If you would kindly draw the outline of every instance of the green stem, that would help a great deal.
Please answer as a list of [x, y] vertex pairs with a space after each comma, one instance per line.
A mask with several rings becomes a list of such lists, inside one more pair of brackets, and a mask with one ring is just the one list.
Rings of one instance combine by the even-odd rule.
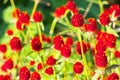
[[13, 8], [15, 9], [15, 7], [14, 0], [10, 0], [10, 2]]
[[35, 0], [35, 1], [32, 11], [31, 15], [31, 19], [32, 19], [34, 12], [35, 12], [40, 1], [41, 0]]
[[57, 80], [56, 71], [55, 70], [55, 66], [53, 67], [54, 69], [54, 80]]
[[66, 59], [64, 59], [64, 70], [65, 68], [64, 73], [64, 79], [62, 80], [66, 80]]
[[100, 0], [98, 0], [98, 2], [100, 9], [100, 13], [102, 13], [104, 9], [103, 6], [102, 1]]
[[42, 43], [42, 34], [41, 29], [38, 23], [37, 22], [37, 26], [40, 38], [40, 42]]
[[78, 28], [77, 35], [78, 39], [80, 43], [82, 56], [84, 65], [85, 66], [84, 70], [85, 68], [86, 77], [87, 75], [87, 80], [89, 80], [89, 76], [88, 72], [87, 68], [88, 69], [87, 63], [83, 50], [82, 41], [81, 32], [80, 34], [81, 30], [79, 29]]
[[53, 23], [52, 21], [50, 32], [49, 32], [51, 36], [53, 34], [55, 27], [56, 24], [58, 20], [58, 18], [54, 18]]
[[78, 74], [75, 74], [75, 80], [79, 80]]
[[29, 27], [31, 26], [28, 26], [27, 29], [28, 32], [33, 39], [34, 36], [31, 31]]
[[42, 30], [44, 31], [44, 26], [43, 22], [38, 23], [40, 24]]
[[25, 33], [22, 31], [20, 31], [24, 39], [24, 42], [27, 42], [27, 39]]

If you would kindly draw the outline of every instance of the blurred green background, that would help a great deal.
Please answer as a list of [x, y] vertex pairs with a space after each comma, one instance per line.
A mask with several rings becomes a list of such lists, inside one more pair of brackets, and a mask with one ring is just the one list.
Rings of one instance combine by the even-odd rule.
[[[52, 13], [54, 12], [55, 8], [65, 4], [67, 0], [42, 0], [42, 1], [38, 6], [37, 10], [41, 11], [43, 13], [44, 17], [43, 24], [44, 22], [45, 28], [45, 32], [43, 32], [47, 34], [50, 28], [50, 25], [53, 19]], [[9, 22], [11, 19], [11, 14], [10, 14], [12, 10], [10, 7], [11, 5], [10, 6], [10, 1], [8, 0], [1, 0], [0, 3], [0, 37], [1, 39], [3, 35], [4, 36], [6, 30], [10, 24]], [[87, 18], [90, 17], [98, 18], [99, 14], [100, 13], [98, 4], [96, 4], [94, 3], [98, 1], [96, 0], [75, 0], [77, 7], [80, 8], [80, 13], [82, 13], [82, 15], [85, 11], [89, 3], [89, 2], [93, 2], [93, 4], [87, 16]], [[30, 16], [34, 3], [32, 0], [14, 0], [15, 2], [16, 7], [20, 8], [21, 11], [27, 11], [29, 14]], [[115, 3], [119, 3], [120, 5], [120, 0], [102, 0], [106, 2], [105, 3], [106, 5], [103, 7], [108, 7], [110, 5]], [[50, 6], [48, 6], [44, 3], [46, 2], [50, 3]], [[59, 28], [59, 26], [56, 27]], [[106, 3], [107, 1], [107, 4]]]

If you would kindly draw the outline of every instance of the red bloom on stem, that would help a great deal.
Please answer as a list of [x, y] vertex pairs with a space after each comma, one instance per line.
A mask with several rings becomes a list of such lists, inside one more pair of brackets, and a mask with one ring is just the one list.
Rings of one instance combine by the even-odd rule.
[[48, 58], [46, 62], [47, 64], [52, 66], [53, 65], [56, 63], [56, 59], [52, 56], [48, 57]]
[[55, 36], [53, 40], [54, 48], [58, 50], [60, 50], [63, 44], [64, 44], [63, 39], [60, 35], [56, 35], [58, 36]]
[[110, 18], [108, 14], [104, 13], [102, 13], [99, 18], [101, 24], [104, 25], [104, 26], [109, 24], [110, 22]]
[[95, 32], [97, 30], [97, 26], [96, 21], [94, 18], [89, 18], [88, 20], [87, 18], [88, 24], [86, 24], [87, 31]]
[[10, 41], [10, 46], [13, 51], [20, 51], [22, 48], [22, 44], [19, 38], [17, 37], [13, 37]]
[[49, 68], [45, 69], [45, 73], [49, 75], [52, 75], [54, 72], [52, 67], [47, 67]]
[[30, 72], [28, 68], [24, 66], [25, 67], [20, 68], [19, 75], [19, 79], [22, 80], [29, 80], [30, 76]]
[[42, 14], [40, 12], [36, 11], [33, 15], [33, 18], [35, 22], [41, 22], [43, 18]]
[[11, 58], [9, 59], [5, 62], [4, 63], [2, 66], [2, 70], [5, 71], [7, 71], [8, 68], [9, 70], [13, 68], [13, 60]]
[[24, 24], [19, 20], [16, 22], [16, 27], [18, 30], [22, 30], [26, 29], [26, 25]]
[[30, 61], [30, 64], [31, 66], [35, 64], [35, 61]]
[[[79, 41], [78, 43], [77, 41], [76, 50], [81, 56], [82, 52], [81, 49], [81, 45]], [[87, 50], [87, 46], [82, 40], [82, 46], [84, 54]]]
[[20, 21], [25, 24], [29, 24], [30, 18], [27, 12], [21, 12], [20, 16], [19, 17], [19, 21]]
[[41, 78], [39, 73], [37, 72], [33, 72], [31, 75], [31, 80], [40, 80]]
[[102, 50], [100, 51], [105, 51], [107, 47], [105, 42], [99, 41], [98, 41], [96, 45], [96, 50], [100, 50], [98, 51]]
[[76, 27], [81, 27], [83, 25], [84, 21], [83, 17], [81, 16], [83, 15], [76, 13], [78, 14], [75, 14], [73, 15], [71, 20], [71, 24]]
[[74, 1], [67, 1], [66, 5], [66, 9], [72, 10], [76, 9], [76, 5]]
[[117, 73], [113, 73], [109, 75], [107, 79], [108, 80], [119, 80], [119, 75]]
[[66, 58], [68, 58], [71, 54], [71, 47], [70, 46], [66, 44], [67, 45], [63, 45], [61, 48], [61, 55]]
[[11, 75], [5, 75], [4, 78], [4, 80], [12, 80], [11, 77]]
[[66, 10], [65, 6], [61, 6], [57, 8], [56, 9], [54, 13], [55, 17], [58, 17], [59, 18], [64, 15]]
[[120, 16], [120, 6], [118, 4], [114, 4], [112, 5], [111, 5], [109, 9], [110, 9], [111, 15], [115, 10], [115, 15], [113, 16]]
[[80, 74], [83, 72], [83, 67], [82, 63], [78, 62], [77, 62], [73, 65], [73, 69], [75, 73]]
[[95, 56], [95, 63], [98, 68], [103, 68], [107, 67], [108, 61], [107, 60], [107, 56], [104, 56], [99, 54], [95, 54], [94, 58]]
[[0, 75], [0, 80], [5, 80], [4, 77], [4, 75]]
[[51, 42], [51, 38], [50, 37], [46, 37], [45, 40], [48, 44], [49, 43]]
[[107, 41], [107, 46], [111, 48], [115, 48], [116, 44], [116, 36], [115, 36], [112, 34], [108, 34], [107, 40], [106, 43]]
[[18, 8], [17, 8], [13, 10], [12, 14], [13, 18], [17, 18], [18, 19], [21, 13], [20, 9]]
[[42, 63], [38, 63], [37, 68], [39, 70], [41, 70], [43, 68], [43, 64]]
[[115, 58], [120, 58], [120, 51], [116, 50], [114, 53]]
[[69, 45], [71, 46], [73, 44], [73, 40], [72, 37], [68, 37], [66, 40], [66, 43], [64, 44]]
[[5, 53], [7, 50], [7, 48], [5, 44], [0, 44], [0, 51], [1, 53]]
[[35, 51], [40, 51], [42, 49], [42, 45], [40, 41], [39, 37], [34, 37], [31, 42], [32, 49]]
[[6, 31], [7, 35], [11, 36], [9, 35], [13, 35], [13, 30], [9, 29]]

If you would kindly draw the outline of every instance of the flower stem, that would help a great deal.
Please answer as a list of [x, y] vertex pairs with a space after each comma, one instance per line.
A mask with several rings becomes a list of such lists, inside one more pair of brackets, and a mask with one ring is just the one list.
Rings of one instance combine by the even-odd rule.
[[44, 26], [43, 22], [38, 23], [40, 24], [42, 31], [44, 31]]
[[25, 33], [22, 31], [20, 31], [22, 36], [23, 36], [24, 40], [24, 42], [27, 42], [27, 39]]
[[66, 80], [66, 59], [64, 59], [64, 70], [65, 68], [64, 73], [64, 79], [62, 80]]
[[31, 16], [31, 20], [33, 16], [33, 15], [36, 10], [38, 5], [41, 0], [33, 0], [35, 1], [32, 11]]
[[10, 0], [11, 5], [15, 10], [15, 7], [14, 0]]
[[38, 32], [40, 37], [40, 41], [42, 44], [42, 34], [41, 29], [38, 23], [37, 24]]
[[80, 34], [81, 30], [79, 29], [78, 28], [77, 35], [78, 39], [80, 43], [82, 56], [84, 65], [85, 66], [84, 70], [85, 68], [86, 77], [87, 75], [87, 80], [89, 80], [89, 75], [87, 70], [88, 68], [86, 59], [83, 51], [82, 41], [81, 32]]
[[53, 23], [52, 21], [50, 32], [49, 32], [51, 36], [53, 34], [55, 27], [56, 24], [58, 20], [58, 18], [54, 18]]
[[98, 2], [100, 9], [100, 13], [104, 12], [103, 11], [103, 5], [101, 0], [98, 0]]
[[57, 80], [56, 71], [55, 70], [55, 66], [53, 67], [54, 69], [54, 80]]

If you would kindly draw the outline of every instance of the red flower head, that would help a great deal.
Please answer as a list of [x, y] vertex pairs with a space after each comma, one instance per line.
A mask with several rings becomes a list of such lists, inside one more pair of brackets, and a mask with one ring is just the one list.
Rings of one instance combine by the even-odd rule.
[[76, 27], [81, 27], [83, 25], [84, 21], [83, 17], [81, 16], [83, 15], [76, 13], [78, 14], [75, 14], [73, 15], [71, 20], [71, 24]]
[[97, 41], [103, 42], [107, 41], [106, 40], [107, 33], [105, 32], [99, 31], [97, 34], [97, 39], [96, 37]]
[[26, 29], [26, 25], [24, 24], [22, 24], [22, 23], [19, 19], [16, 23], [16, 27], [18, 30], [22, 30]]
[[7, 48], [5, 44], [0, 44], [0, 51], [1, 53], [5, 53], [7, 50]]
[[48, 57], [48, 58], [46, 62], [47, 64], [52, 66], [53, 65], [56, 63], [56, 59], [52, 56]]
[[64, 15], [64, 14], [66, 10], [65, 6], [61, 6], [57, 8], [56, 9], [54, 13], [55, 17], [58, 17], [59, 18]]
[[13, 60], [11, 58], [9, 59], [5, 62], [4, 63], [2, 66], [2, 70], [5, 71], [7, 71], [8, 68], [9, 70], [13, 68]]
[[89, 18], [88, 20], [87, 18], [88, 24], [86, 24], [87, 30], [88, 31], [95, 32], [97, 30], [97, 26], [96, 21], [94, 18]]
[[34, 37], [31, 42], [32, 49], [35, 51], [40, 51], [42, 47], [42, 45], [40, 41], [39, 37]]
[[0, 75], [0, 80], [5, 80], [4, 77], [4, 75]]
[[114, 4], [110, 6], [110, 10], [111, 14], [115, 11], [115, 15], [113, 16], [120, 16], [120, 6], [118, 4]]
[[50, 37], [46, 37], [45, 40], [48, 44], [49, 43], [51, 42], [51, 38]]
[[115, 36], [112, 34], [108, 34], [107, 41], [106, 42], [108, 47], [113, 48], [115, 48], [116, 44], [116, 36]]
[[21, 12], [19, 19], [19, 21], [20, 21], [25, 24], [29, 24], [30, 18], [27, 12]]
[[120, 58], [120, 51], [116, 50], [114, 53], [115, 58]]
[[119, 80], [120, 79], [118, 74], [117, 73], [113, 73], [109, 75], [107, 79], [108, 80]]
[[13, 37], [10, 41], [10, 46], [13, 51], [20, 51], [22, 49], [22, 45], [20, 39], [17, 37]]
[[13, 35], [13, 30], [9, 29], [6, 31], [7, 35], [11, 36], [9, 35]]
[[107, 47], [106, 45], [107, 44], [101, 41], [98, 41], [96, 45], [96, 50], [103, 51], [105, 51]]
[[51, 75], [54, 73], [54, 72], [52, 67], [48, 67], [45, 71], [46, 74]]
[[108, 14], [104, 13], [102, 13], [99, 18], [101, 24], [104, 25], [108, 25], [110, 22], [110, 18]]
[[66, 9], [72, 10], [72, 11], [76, 9], [76, 5], [74, 1], [67, 1], [66, 5]]
[[71, 54], [71, 49], [70, 45], [66, 45], [68, 44], [64, 45], [61, 47], [61, 55], [66, 58], [68, 58]]
[[71, 46], [73, 44], [73, 40], [72, 37], [68, 37], [66, 40], [66, 43], [64, 44], [69, 45]]
[[28, 68], [24, 66], [25, 67], [20, 68], [19, 75], [19, 79], [22, 80], [29, 80], [30, 76], [30, 72]]
[[43, 18], [42, 14], [41, 13], [36, 11], [33, 15], [33, 18], [35, 22], [41, 22]]
[[11, 75], [5, 75], [4, 78], [4, 80], [12, 80], [11, 77]]
[[13, 18], [14, 18], [18, 19], [21, 13], [20, 9], [17, 8], [13, 10], [12, 14]]
[[99, 54], [95, 54], [94, 58], [95, 56], [95, 63], [98, 68], [106, 68], [108, 63], [107, 58], [107, 56], [104, 56]]
[[0, 80], [12, 80], [10, 75], [0, 75]]
[[[77, 52], [81, 55], [82, 54], [80, 42], [77, 42], [76, 49]], [[82, 41], [83, 52], [85, 53], [87, 50], [87, 45]]]
[[39, 73], [37, 72], [33, 72], [31, 75], [31, 80], [40, 80], [41, 78]]
[[74, 72], [78, 74], [81, 74], [83, 71], [83, 67], [82, 63], [78, 62], [76, 62], [73, 67]]
[[43, 64], [42, 63], [38, 63], [37, 68], [39, 70], [41, 70], [43, 68]]
[[55, 36], [53, 41], [54, 47], [55, 49], [60, 50], [63, 44], [64, 44], [63, 39], [60, 35], [56, 35], [58, 36]]
[[30, 64], [31, 66], [35, 64], [35, 61], [30, 61]]

